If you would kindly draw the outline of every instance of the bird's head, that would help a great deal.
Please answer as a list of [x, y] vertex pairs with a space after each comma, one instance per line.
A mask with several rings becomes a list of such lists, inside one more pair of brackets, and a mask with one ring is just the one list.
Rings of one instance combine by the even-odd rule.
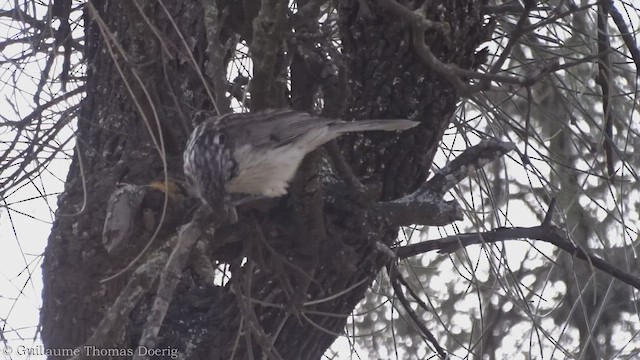
[[213, 209], [217, 209], [226, 204], [228, 196], [225, 191], [225, 184], [232, 176], [236, 165], [232, 155], [232, 151], [225, 131], [218, 128], [214, 122], [207, 121], [196, 127], [189, 139], [184, 154], [184, 171], [190, 191]]

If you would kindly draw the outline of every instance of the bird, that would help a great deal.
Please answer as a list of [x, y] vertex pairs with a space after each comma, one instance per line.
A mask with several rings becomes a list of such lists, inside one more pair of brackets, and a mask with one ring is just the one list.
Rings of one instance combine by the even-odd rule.
[[278, 197], [287, 194], [289, 183], [294, 176], [305, 155], [327, 142], [347, 133], [369, 131], [402, 131], [415, 127], [420, 122], [404, 119], [378, 119], [347, 122], [342, 120], [327, 118], [289, 109], [280, 109], [241, 113], [231, 113], [206, 119], [194, 129], [189, 138], [183, 156], [184, 173], [187, 180], [187, 187], [204, 203], [215, 209], [219, 209], [221, 205], [230, 206], [231, 193], [262, 197]]

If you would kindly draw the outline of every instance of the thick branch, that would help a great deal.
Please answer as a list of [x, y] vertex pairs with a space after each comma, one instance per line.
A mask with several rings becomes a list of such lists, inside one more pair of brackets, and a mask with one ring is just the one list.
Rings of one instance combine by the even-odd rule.
[[377, 203], [372, 210], [377, 214], [381, 214], [392, 224], [398, 226], [408, 226], [416, 224], [430, 226], [443, 226], [463, 219], [463, 215], [462, 210], [456, 201], [444, 201], [441, 197], [431, 194], [412, 196], [413, 194], [397, 200], [386, 202]]
[[378, 203], [371, 209], [372, 213], [382, 216], [391, 224], [398, 226], [407, 226], [413, 224], [442, 226], [463, 219], [462, 211], [456, 201], [447, 201], [443, 200], [444, 195], [461, 181], [478, 169], [500, 157], [516, 148], [513, 143], [492, 139], [481, 142], [477, 145], [470, 147], [444, 167], [420, 188], [407, 196], [392, 201]]
[[421, 192], [425, 190], [430, 193], [434, 193], [443, 195], [475, 171], [483, 167], [487, 164], [501, 157], [511, 151], [516, 149], [515, 143], [509, 142], [503, 142], [496, 139], [492, 139], [482, 141], [478, 144], [468, 148], [434, 175], [425, 185], [427, 185], [416, 192]]
[[[179, 281], [190, 254], [191, 249], [199, 238], [203, 231], [204, 220], [212, 218], [210, 213], [207, 208], [202, 206], [194, 216], [193, 220], [180, 231], [178, 241], [169, 258], [160, 276], [160, 281], [154, 303], [143, 330], [139, 345], [148, 348], [155, 348], [157, 345], [159, 331], [164, 319], [171, 301], [173, 297], [173, 293]], [[148, 359], [149, 355], [136, 354], [133, 359]]]

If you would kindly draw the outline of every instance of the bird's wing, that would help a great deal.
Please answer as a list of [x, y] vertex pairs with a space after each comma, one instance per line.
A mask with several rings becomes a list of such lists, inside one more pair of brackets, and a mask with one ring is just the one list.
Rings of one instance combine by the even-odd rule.
[[240, 146], [249, 145], [255, 148], [263, 147], [269, 149], [273, 149], [290, 144], [303, 136], [310, 136], [306, 141], [312, 149], [344, 133], [362, 131], [392, 131], [405, 130], [416, 126], [419, 122], [403, 119], [375, 119], [352, 122], [324, 118], [319, 116], [287, 109], [281, 109], [239, 114], [228, 114], [218, 118], [218, 126], [231, 134], [231, 138]]
[[274, 123], [272, 129], [271, 140], [277, 142], [279, 147], [293, 142], [306, 134], [309, 134], [312, 130], [322, 128], [332, 124], [341, 122], [342, 121], [323, 118], [305, 113], [292, 111], [279, 115], [280, 120]]
[[289, 144], [314, 129], [326, 126], [340, 121], [318, 117], [305, 113], [286, 109], [284, 110], [270, 110], [253, 113], [251, 118], [245, 118], [234, 120], [230, 119], [228, 131], [236, 132], [233, 137], [241, 144], [245, 141], [255, 147], [260, 147], [275, 148]]

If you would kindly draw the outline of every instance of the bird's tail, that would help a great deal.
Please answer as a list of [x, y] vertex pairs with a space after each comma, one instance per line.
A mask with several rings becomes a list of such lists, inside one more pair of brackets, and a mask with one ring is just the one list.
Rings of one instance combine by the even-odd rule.
[[373, 120], [365, 120], [349, 122], [339, 122], [329, 125], [332, 129], [339, 133], [370, 131], [403, 131], [417, 126], [420, 122], [404, 119], [377, 119]]

